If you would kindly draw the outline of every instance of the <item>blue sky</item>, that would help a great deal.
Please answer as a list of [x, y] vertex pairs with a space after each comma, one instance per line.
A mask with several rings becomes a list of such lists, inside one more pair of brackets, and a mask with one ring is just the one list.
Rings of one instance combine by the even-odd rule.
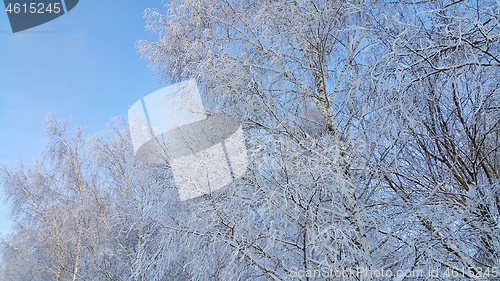
[[[145, 31], [143, 13], [146, 8], [163, 8], [162, 0], [116, 1], [80, 0], [79, 4], [68, 13], [52, 21], [28, 30], [12, 34], [6, 11], [0, 11], [0, 163], [13, 167], [20, 158], [25, 164], [33, 163], [34, 157], [43, 151], [45, 144], [43, 121], [50, 112], [58, 119], [71, 117], [71, 125], [87, 125], [87, 136], [106, 129], [106, 125], [114, 116], [127, 116], [129, 106], [142, 97], [162, 87], [158, 82], [155, 73], [147, 67], [147, 62], [141, 59], [135, 48], [134, 42], [141, 39], [155, 40], [154, 36]], [[0, 234], [4, 235], [10, 232], [8, 212], [3, 202], [0, 208]]]

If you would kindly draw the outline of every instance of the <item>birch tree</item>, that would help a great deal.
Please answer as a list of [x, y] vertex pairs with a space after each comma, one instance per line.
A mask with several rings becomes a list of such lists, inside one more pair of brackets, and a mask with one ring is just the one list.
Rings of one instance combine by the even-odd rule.
[[[100, 135], [84, 140], [80, 129], [73, 133], [62, 123], [49, 118], [47, 126], [49, 145], [37, 164], [12, 170], [2, 169], [1, 175], [18, 224], [12, 237], [7, 238], [1, 250], [10, 267], [3, 274], [12, 280], [293, 280], [334, 279], [330, 274], [354, 269], [348, 278], [356, 280], [393, 280], [398, 271], [414, 270], [426, 275], [412, 276], [427, 279], [429, 270], [438, 269], [442, 280], [453, 279], [452, 270], [467, 279], [486, 280], [496, 278], [491, 270], [499, 267], [500, 239], [498, 216], [500, 212], [500, 183], [499, 4], [493, 1], [428, 1], [406, 2], [368, 1], [275, 1], [173, 0], [164, 11], [146, 9], [147, 29], [158, 35], [158, 42], [138, 41], [137, 48], [167, 84], [193, 78], [198, 81], [208, 115], [228, 115], [238, 118], [244, 126], [249, 164], [246, 174], [226, 187], [190, 200], [179, 200], [169, 163], [160, 166], [135, 161], [126, 123], [118, 122]], [[392, 277], [375, 275], [382, 272], [391, 271]]]
[[[48, 142], [45, 152], [38, 158], [37, 162], [27, 167], [21, 164], [13, 170], [2, 167], [0, 174], [5, 192], [12, 207], [12, 216], [15, 222], [13, 234], [4, 241], [2, 248], [5, 264], [2, 278], [8, 280], [127, 280], [127, 264], [120, 260], [120, 249], [115, 242], [116, 237], [109, 234], [109, 217], [116, 218], [111, 202], [115, 199], [110, 197], [104, 188], [105, 181], [100, 171], [96, 169], [97, 160], [90, 148], [90, 141], [82, 137], [83, 132], [81, 128], [74, 129], [68, 128], [66, 120], [58, 121], [49, 116], [46, 120], [46, 131]], [[128, 267], [128, 277], [133, 268]]]
[[[202, 83], [206, 101], [215, 113], [233, 115], [246, 122], [248, 134], [254, 137], [251, 173], [240, 184], [227, 190], [239, 190], [226, 199], [234, 200], [248, 188], [260, 190], [250, 200], [266, 203], [252, 208], [260, 214], [265, 210], [276, 216], [259, 217], [262, 224], [254, 222], [247, 232], [263, 239], [247, 243], [253, 252], [241, 252], [251, 266], [269, 279], [286, 280], [292, 265], [304, 270], [326, 266], [337, 269], [362, 266], [367, 272], [377, 269], [428, 269], [437, 265], [440, 269], [473, 268], [467, 277], [481, 279], [474, 267], [495, 267], [498, 254], [497, 196], [498, 127], [498, 4], [494, 2], [440, 1], [409, 3], [330, 1], [172, 1], [166, 15], [154, 10], [147, 11], [148, 28], [160, 36], [157, 42], [138, 41], [138, 48], [166, 82], [194, 77]], [[225, 227], [232, 235], [221, 240], [234, 248], [236, 219]], [[204, 211], [213, 197], [194, 208]], [[481, 226], [467, 226], [472, 216]], [[473, 235], [475, 239], [464, 241], [459, 235]], [[281, 254], [289, 246], [298, 250]], [[270, 252], [268, 244], [276, 248], [276, 254]], [[231, 206], [225, 199], [220, 208]], [[372, 280], [371, 276], [361, 276], [361, 280]], [[274, 162], [279, 163], [270, 169], [265, 167]]]
[[[377, 177], [377, 171], [367, 169], [375, 159], [373, 148], [382, 136], [379, 130], [386, 112], [369, 107], [370, 93], [363, 95], [363, 90], [371, 91], [360, 76], [373, 55], [364, 51], [371, 44], [366, 33], [375, 2], [305, 1], [177, 1], [170, 4], [167, 16], [153, 10], [148, 11], [149, 28], [160, 35], [157, 43], [139, 41], [138, 47], [165, 80], [170, 81], [194, 77], [202, 83], [206, 103], [210, 105], [213, 113], [237, 116], [245, 122], [248, 134], [253, 137], [251, 159], [254, 164], [246, 178], [220, 195], [209, 196], [192, 207], [194, 216], [204, 217], [206, 213], [212, 214], [215, 230], [195, 231], [189, 225], [177, 230], [214, 239], [223, 247], [229, 247], [235, 258], [239, 256], [255, 271], [272, 280], [289, 279], [291, 266], [305, 270], [327, 266], [338, 270], [361, 267], [370, 272], [379, 261], [374, 261], [377, 238], [370, 239], [370, 231], [380, 230], [374, 223], [382, 217], [369, 212], [369, 200], [374, 191], [371, 180]], [[247, 237], [239, 236], [239, 232], [245, 233]], [[252, 219], [249, 225], [249, 211]]]
[[500, 70], [498, 2], [480, 1], [463, 1], [457, 2], [437, 1], [417, 3], [400, 7], [387, 5], [388, 9], [397, 13], [382, 13], [374, 27], [379, 39], [387, 48], [383, 57], [373, 72], [385, 96], [390, 98], [396, 116], [394, 122], [400, 125], [398, 131], [404, 141], [397, 144], [402, 156], [397, 167], [391, 170], [385, 180], [402, 200], [418, 206], [415, 210], [417, 214], [414, 241], [418, 247], [415, 251], [415, 263], [429, 263], [448, 268], [472, 267], [470, 278], [480, 275], [474, 268], [491, 268], [499, 265], [499, 238], [498, 217], [500, 205], [498, 188], [499, 180], [498, 160], [500, 144], [498, 140], [500, 113], [499, 102], [500, 92], [498, 83]]

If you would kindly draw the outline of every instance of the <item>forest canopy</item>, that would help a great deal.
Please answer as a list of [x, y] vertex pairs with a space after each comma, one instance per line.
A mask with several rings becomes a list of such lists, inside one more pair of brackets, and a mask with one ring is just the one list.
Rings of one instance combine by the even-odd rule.
[[[406, 276], [406, 280], [429, 280], [430, 270], [437, 270], [441, 281], [460, 277], [479, 280], [496, 280], [500, 271], [500, 3], [496, 1], [437, 1], [237, 0], [171, 0], [163, 10], [146, 9], [146, 29], [157, 36], [157, 42], [137, 41], [137, 49], [165, 84], [196, 79], [208, 115], [232, 116], [240, 121], [245, 135], [249, 168], [243, 176], [220, 190], [181, 202], [168, 161], [161, 165], [142, 163], [134, 158], [127, 121], [117, 118], [110, 123], [109, 130], [85, 139], [82, 128], [69, 128], [66, 121], [49, 116], [45, 122], [48, 144], [36, 163], [11, 169], [0, 165], [0, 179], [15, 221], [13, 233], [2, 240], [1, 280], [293, 280], [336, 279], [314, 271], [340, 272], [350, 269], [364, 269], [351, 276], [354, 280], [393, 280], [398, 271], [421, 271], [423, 275]], [[391, 271], [392, 277], [372, 274]]]

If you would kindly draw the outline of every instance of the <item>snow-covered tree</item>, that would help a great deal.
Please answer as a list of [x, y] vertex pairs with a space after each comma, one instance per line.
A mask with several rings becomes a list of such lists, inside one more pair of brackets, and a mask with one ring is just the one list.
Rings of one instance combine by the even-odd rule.
[[[439, 269], [441, 280], [453, 279], [444, 272], [454, 270], [465, 278], [484, 280], [495, 278], [492, 269], [500, 266], [500, 228], [497, 221], [500, 210], [500, 110], [499, 3], [492, 1], [422, 1], [250, 0], [172, 0], [165, 11], [147, 10], [147, 28], [158, 35], [158, 42], [138, 41], [138, 49], [166, 83], [195, 78], [199, 83], [207, 114], [238, 117], [245, 132], [249, 166], [246, 173], [227, 187], [184, 201], [179, 200], [169, 163], [162, 165], [142, 163], [135, 160], [126, 124], [118, 122], [100, 135], [84, 141], [79, 130], [72, 134], [60, 121], [47, 120], [49, 145], [37, 164], [12, 170], [2, 169], [0, 173], [17, 222], [15, 233], [2, 244], [5, 280], [296, 280], [329, 279], [318, 273], [363, 269], [364, 273], [348, 277], [352, 280], [392, 280], [398, 270], [422, 270], [425, 280], [429, 270]], [[366, 273], [392, 270], [392, 278], [381, 278]], [[479, 276], [488, 268], [489, 275]], [[296, 276], [300, 269], [306, 276]]]
[[62, 280], [95, 279], [91, 276], [107, 275], [107, 252], [115, 250], [108, 248], [111, 237], [105, 233], [99, 216], [95, 216], [95, 211], [106, 213], [109, 207], [101, 201], [102, 184], [87, 147], [87, 143], [82, 137], [82, 129], [70, 131], [65, 121], [57, 121], [50, 117], [46, 121], [46, 131], [49, 141], [45, 151], [34, 164], [26, 168], [21, 164], [13, 171], [2, 168], [1, 173], [5, 193], [12, 205], [12, 214], [15, 222], [13, 234], [2, 244], [7, 265], [2, 278], [6, 280]]
[[372, 73], [374, 80], [382, 90], [384, 103], [387, 99], [394, 110], [393, 122], [398, 126], [399, 139], [395, 146], [400, 154], [400, 161], [388, 171], [386, 181], [402, 201], [414, 205], [414, 222], [412, 242], [417, 246], [413, 254], [419, 257], [414, 263], [423, 265], [436, 264], [445, 268], [479, 267], [486, 268], [498, 267], [500, 258], [500, 230], [498, 226], [498, 216], [500, 212], [499, 186], [500, 182], [499, 150], [500, 116], [500, 46], [499, 3], [494, 1], [433, 1], [416, 3], [402, 6], [390, 4], [386, 6], [391, 13], [382, 11], [373, 26], [375, 34], [385, 49]]
[[[256, 190], [248, 200], [265, 203], [252, 207], [257, 213], [245, 232], [256, 237], [247, 246], [252, 252], [239, 252], [250, 265], [271, 279], [286, 279], [292, 266], [303, 269], [363, 267], [367, 270], [384, 269], [418, 269], [498, 266], [498, 122], [499, 118], [498, 97], [498, 3], [485, 1], [422, 1], [418, 2], [352, 1], [193, 1], [171, 1], [167, 15], [154, 10], [148, 10], [149, 28], [160, 36], [157, 42], [138, 42], [138, 48], [166, 81], [175, 81], [193, 77], [202, 83], [205, 101], [216, 114], [234, 115], [245, 122], [250, 141], [252, 167], [248, 176], [224, 193], [222, 202], [216, 194], [192, 208], [198, 218], [210, 212], [203, 208], [215, 200], [219, 209], [226, 209], [235, 216], [225, 227], [231, 234], [220, 241], [234, 247], [244, 241], [233, 234], [249, 216], [230, 210], [241, 194]], [[204, 235], [214, 236], [212, 229]], [[368, 275], [360, 279], [372, 280]]]

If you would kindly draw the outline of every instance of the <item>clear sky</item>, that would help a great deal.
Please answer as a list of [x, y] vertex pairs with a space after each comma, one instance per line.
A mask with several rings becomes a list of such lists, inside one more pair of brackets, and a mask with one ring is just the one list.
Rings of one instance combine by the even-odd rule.
[[[114, 116], [126, 116], [129, 107], [142, 97], [164, 86], [157, 83], [157, 77], [136, 52], [134, 42], [141, 39], [155, 40], [154, 36], [144, 31], [145, 21], [143, 15], [145, 8], [158, 8], [162, 11], [164, 3], [160, 0], [80, 0], [79, 4], [70, 12], [45, 24], [14, 34], [11, 30], [7, 14], [1, 4], [0, 19], [0, 162], [12, 168], [19, 159], [26, 165], [32, 163], [35, 157], [43, 151], [45, 144], [44, 128], [42, 122], [50, 112], [58, 119], [71, 117], [71, 125], [87, 125], [87, 136], [106, 129], [106, 125]], [[4, 235], [9, 233], [9, 218], [7, 209], [3, 202], [0, 208], [0, 234]]]

